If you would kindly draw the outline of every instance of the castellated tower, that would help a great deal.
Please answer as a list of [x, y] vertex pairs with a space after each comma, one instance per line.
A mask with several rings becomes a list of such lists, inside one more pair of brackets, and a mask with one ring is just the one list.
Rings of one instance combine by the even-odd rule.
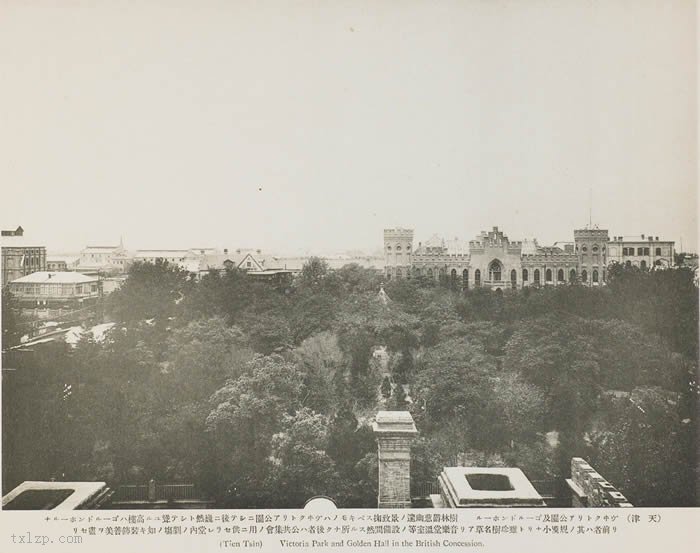
[[413, 244], [413, 229], [394, 228], [394, 229], [384, 229], [385, 275], [387, 279], [396, 278], [405, 278], [410, 277], [410, 272], [412, 260]]
[[607, 247], [609, 240], [609, 234], [607, 230], [594, 227], [574, 230], [575, 247], [575, 251], [578, 258], [579, 272], [579, 278], [584, 285], [595, 286], [602, 284], [606, 280], [607, 257]]

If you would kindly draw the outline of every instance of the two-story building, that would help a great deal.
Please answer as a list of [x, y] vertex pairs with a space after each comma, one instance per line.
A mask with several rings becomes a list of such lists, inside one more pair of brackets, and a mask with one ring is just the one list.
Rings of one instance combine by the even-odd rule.
[[40, 271], [14, 280], [8, 284], [10, 291], [23, 308], [48, 307], [64, 307], [77, 308], [97, 300], [101, 296], [100, 284], [97, 276], [90, 276], [75, 272], [58, 272]]
[[660, 240], [658, 236], [647, 236], [643, 234], [637, 237], [615, 236], [609, 245], [608, 254], [609, 260], [630, 266], [637, 266], [643, 269], [654, 267], [671, 267], [674, 263], [674, 241]]

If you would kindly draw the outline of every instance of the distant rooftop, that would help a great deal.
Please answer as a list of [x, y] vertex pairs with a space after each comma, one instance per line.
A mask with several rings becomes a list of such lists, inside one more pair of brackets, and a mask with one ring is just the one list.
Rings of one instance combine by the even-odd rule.
[[86, 253], [102, 253], [106, 251], [112, 251], [120, 248], [120, 246], [114, 245], [112, 246], [88, 246], [81, 252]]
[[0, 233], [1, 236], [23, 236], [24, 230], [21, 226], [19, 226], [14, 230], [1, 230]]

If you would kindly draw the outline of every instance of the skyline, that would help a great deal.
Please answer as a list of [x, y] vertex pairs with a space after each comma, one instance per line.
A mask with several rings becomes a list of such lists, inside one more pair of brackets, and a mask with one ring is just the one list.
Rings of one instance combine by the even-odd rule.
[[[78, 255], [82, 249], [101, 247], [115, 247], [121, 244], [127, 252], [167, 251], [197, 250], [203, 248], [212, 248], [222, 252], [226, 250], [233, 252], [237, 250], [246, 251], [260, 250], [263, 255], [290, 256], [288, 257], [311, 255], [331, 256], [336, 255], [376, 256], [383, 257], [383, 238], [381, 243], [372, 249], [352, 248], [342, 249], [312, 250], [290, 249], [282, 251], [267, 251], [257, 247], [235, 245], [231, 246], [226, 245], [222, 247], [212, 246], [213, 241], [199, 244], [182, 244], [178, 247], [166, 248], [140, 248], [130, 247], [124, 242], [124, 237], [120, 236], [119, 240], [107, 243], [89, 243], [77, 248], [62, 250], [47, 248], [48, 252], [57, 255]], [[685, 248], [681, 244], [663, 236], [641, 233], [626, 235], [614, 234], [612, 230], [603, 226], [593, 223], [579, 226], [575, 229], [571, 229], [572, 233], [571, 238], [559, 240], [549, 243], [545, 243], [536, 236], [522, 237], [512, 237], [501, 227], [497, 225], [482, 229], [469, 237], [461, 236], [450, 237], [434, 233], [424, 236], [415, 234], [413, 227], [401, 227], [385, 228], [381, 231], [397, 229], [414, 231], [413, 238], [414, 246], [437, 236], [445, 241], [456, 240], [467, 244], [474, 240], [480, 240], [482, 233], [498, 229], [512, 242], [535, 241], [539, 247], [546, 247], [567, 244], [574, 244], [573, 231], [587, 228], [598, 228], [608, 231], [610, 242], [615, 241], [618, 236], [624, 241], [637, 242], [653, 238], [660, 241], [673, 242], [675, 252], [698, 253]], [[42, 246], [41, 240], [36, 239], [24, 229], [25, 233], [21, 240], [23, 244]], [[13, 238], [9, 237], [4, 245], [11, 246]], [[1, 230], [15, 230], [15, 228], [9, 228]]]
[[622, 2], [471, 2], [337, 5], [224, 2], [75, 3], [58, 7], [46, 2], [6, 2], [0, 19], [1, 113], [0, 222], [3, 229], [21, 225], [51, 251], [78, 251], [88, 245], [124, 243], [130, 249], [194, 247], [255, 248], [277, 253], [381, 250], [383, 228], [414, 227], [417, 242], [436, 234], [468, 240], [496, 225], [513, 240], [537, 238], [542, 246], [573, 239], [573, 229], [587, 225], [592, 194], [592, 222], [616, 235], [652, 235], [676, 242], [676, 250], [697, 251], [697, 69], [695, 5], [691, 2], [636, 2], [633, 15]]

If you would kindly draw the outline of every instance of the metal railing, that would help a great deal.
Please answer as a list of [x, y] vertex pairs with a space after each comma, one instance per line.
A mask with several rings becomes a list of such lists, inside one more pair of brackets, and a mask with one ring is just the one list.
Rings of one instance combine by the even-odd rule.
[[156, 499], [177, 500], [190, 500], [199, 499], [196, 494], [195, 486], [192, 484], [165, 484], [156, 486]]
[[148, 501], [148, 485], [123, 485], [117, 487], [113, 496], [112, 497], [112, 501]]
[[440, 487], [438, 481], [430, 481], [428, 482], [417, 482], [412, 484], [411, 489], [411, 497], [416, 498], [426, 498], [433, 494], [440, 494]]
[[197, 500], [201, 499], [197, 494], [194, 484], [154, 484], [148, 485], [124, 485], [116, 487], [114, 495], [112, 497], [112, 502], [131, 502], [168, 501]]

